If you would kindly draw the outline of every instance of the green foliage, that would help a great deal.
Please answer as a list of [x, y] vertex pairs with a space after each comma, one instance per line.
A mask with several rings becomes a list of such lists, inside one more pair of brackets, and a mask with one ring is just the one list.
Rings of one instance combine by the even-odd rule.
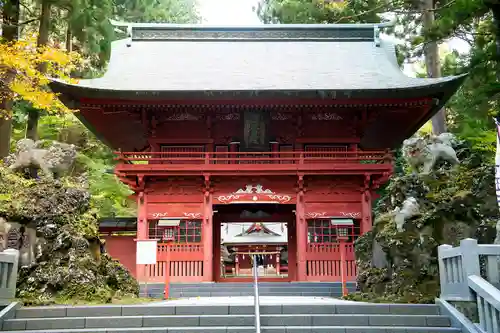
[[[47, 115], [41, 118], [39, 124], [39, 133], [46, 146], [55, 140], [73, 144], [79, 149], [75, 165], [69, 174], [86, 184], [92, 197], [92, 206], [98, 217], [136, 216], [135, 203], [128, 198], [133, 192], [126, 186], [119, 181], [112, 171], [114, 167], [113, 154], [111, 150], [101, 142], [79, 122], [74, 115], [57, 116]], [[12, 140], [16, 141], [24, 137], [24, 124], [20, 122], [15, 122]]]
[[153, 23], [151, 22], [162, 23], [197, 23], [200, 21], [200, 17], [196, 10], [197, 5], [196, 0], [115, 0], [114, 12], [115, 16], [120, 18], [128, 22]]
[[380, 14], [385, 6], [384, 1], [374, 0], [354, 0], [343, 2], [339, 2], [323, 0], [262, 0], [258, 6], [257, 12], [261, 20], [265, 23], [374, 23], [380, 21]]

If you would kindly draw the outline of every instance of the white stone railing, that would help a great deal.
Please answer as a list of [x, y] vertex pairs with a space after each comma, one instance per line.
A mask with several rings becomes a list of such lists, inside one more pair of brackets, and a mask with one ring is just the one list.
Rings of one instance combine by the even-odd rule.
[[[485, 333], [496, 333], [500, 332], [500, 291], [498, 288], [500, 285], [500, 245], [479, 245], [475, 239], [465, 239], [460, 242], [460, 246], [455, 248], [449, 245], [441, 245], [438, 249], [438, 255], [440, 275], [441, 291], [440, 299], [447, 301], [476, 301], [478, 313], [479, 321], [476, 325]], [[485, 278], [481, 277], [481, 269], [480, 258], [482, 255], [485, 260]]]
[[19, 251], [14, 249], [6, 249], [0, 253], [0, 305], [4, 305], [10, 303], [15, 297], [18, 267]]

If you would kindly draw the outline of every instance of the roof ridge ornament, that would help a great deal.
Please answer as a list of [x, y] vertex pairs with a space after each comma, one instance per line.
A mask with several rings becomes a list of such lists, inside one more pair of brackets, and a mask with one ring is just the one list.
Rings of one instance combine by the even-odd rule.
[[381, 44], [380, 37], [380, 30], [379, 26], [375, 25], [374, 28], [374, 39], [375, 45], [376, 47], [380, 47], [380, 42]]
[[127, 47], [131, 47], [133, 38], [131, 37], [133, 36], [132, 33], [132, 25], [128, 25], [127, 28], [127, 41], [126, 45]]

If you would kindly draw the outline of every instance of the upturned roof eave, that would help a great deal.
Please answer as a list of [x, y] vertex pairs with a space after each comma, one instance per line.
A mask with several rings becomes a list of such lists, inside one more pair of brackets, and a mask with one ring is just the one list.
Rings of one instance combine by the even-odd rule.
[[[118, 90], [67, 83], [53, 79], [49, 85], [53, 91], [65, 96], [65, 104], [72, 108], [77, 107], [79, 102], [86, 99], [103, 100], [120, 100], [127, 103], [169, 100], [222, 100], [226, 98], [248, 100], [256, 100], [278, 98], [283, 100], [300, 98], [312, 100], [317, 99], [336, 99], [340, 100], [361, 99], [385, 99], [389, 98], [400, 99], [448, 96], [445, 101], [453, 95], [468, 74], [463, 74], [458, 76], [443, 78], [437, 81], [427, 82], [424, 78], [421, 85], [393, 88], [372, 88], [362, 89], [358, 88], [332, 89], [293, 89], [273, 90], [269, 89], [219, 90]], [[71, 101], [77, 105], [67, 105]]]

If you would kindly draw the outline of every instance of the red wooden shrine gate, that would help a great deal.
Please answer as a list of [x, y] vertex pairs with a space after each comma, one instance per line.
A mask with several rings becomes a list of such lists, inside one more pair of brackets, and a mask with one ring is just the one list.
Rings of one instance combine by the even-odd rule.
[[[354, 253], [354, 242], [361, 232], [361, 203], [307, 203], [301, 208], [299, 202], [294, 205], [297, 217], [289, 231], [296, 233], [290, 236], [296, 241], [289, 245], [289, 251], [296, 251], [297, 266], [289, 268], [291, 280], [302, 281], [353, 281], [356, 277], [356, 271]], [[138, 269], [137, 273], [140, 281], [161, 283], [168, 277], [171, 283], [213, 281], [218, 271], [213, 269], [213, 262], [207, 262], [207, 250], [213, 260], [219, 260], [220, 256], [212, 239], [216, 239], [212, 228], [207, 228], [208, 221], [204, 224], [203, 215], [204, 205], [191, 203], [154, 203], [154, 196], [148, 199], [148, 238], [159, 240], [156, 265], [149, 265], [145, 269]], [[287, 205], [296, 198], [286, 194], [274, 192], [263, 186], [267, 194], [249, 193], [226, 193], [218, 198], [232, 198], [235, 202], [225, 202], [225, 204], [237, 203], [242, 200], [256, 200], [257, 203], [275, 200], [274, 204], [279, 204], [280, 199], [286, 198]], [[300, 211], [305, 212], [301, 221]], [[314, 188], [312, 188], [312, 196], [314, 199]]]

